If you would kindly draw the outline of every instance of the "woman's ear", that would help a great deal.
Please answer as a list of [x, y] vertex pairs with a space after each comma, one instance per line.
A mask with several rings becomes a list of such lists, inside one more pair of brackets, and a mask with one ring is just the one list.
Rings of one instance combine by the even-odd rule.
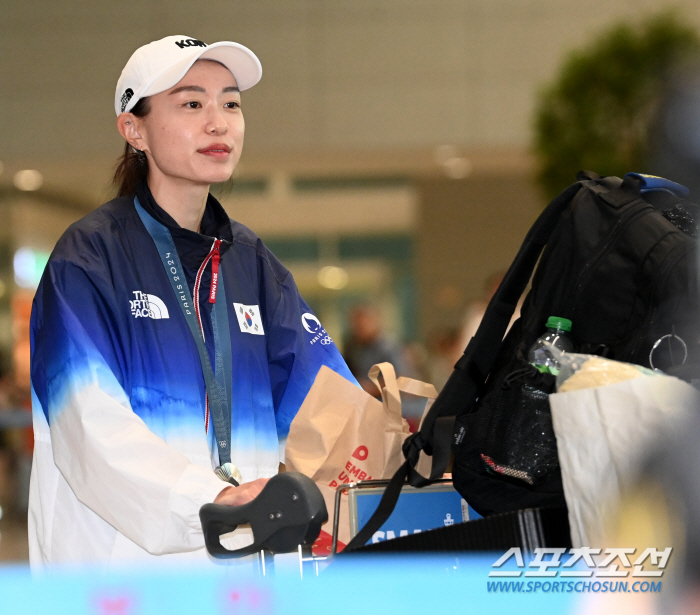
[[145, 145], [144, 140], [138, 129], [139, 119], [131, 113], [121, 113], [117, 119], [117, 128], [124, 139], [135, 149], [141, 151], [143, 150]]

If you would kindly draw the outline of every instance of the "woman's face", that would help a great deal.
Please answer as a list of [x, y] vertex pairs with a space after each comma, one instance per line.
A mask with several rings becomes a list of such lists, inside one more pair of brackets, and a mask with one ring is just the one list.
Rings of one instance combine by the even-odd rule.
[[149, 174], [160, 174], [159, 180], [189, 181], [198, 184], [218, 183], [229, 179], [240, 157], [244, 138], [244, 121], [240, 104], [240, 93], [232, 73], [218, 62], [201, 60], [194, 64], [180, 82], [170, 89], [150, 97], [150, 111], [146, 117], [137, 119], [137, 128], [141, 138], [139, 146], [149, 158]]

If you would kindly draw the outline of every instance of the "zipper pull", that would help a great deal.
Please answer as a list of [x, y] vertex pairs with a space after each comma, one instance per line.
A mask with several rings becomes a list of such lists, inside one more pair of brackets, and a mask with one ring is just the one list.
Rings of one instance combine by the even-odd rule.
[[219, 279], [220, 250], [219, 252], [221, 241], [222, 240], [216, 239], [213, 250], [212, 259], [212, 276], [209, 301], [212, 304], [216, 302], [216, 296]]

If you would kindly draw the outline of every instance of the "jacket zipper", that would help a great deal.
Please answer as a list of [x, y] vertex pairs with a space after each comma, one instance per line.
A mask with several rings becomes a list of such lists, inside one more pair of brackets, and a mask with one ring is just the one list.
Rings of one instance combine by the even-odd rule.
[[220, 254], [220, 248], [221, 240], [216, 239], [211, 255], [212, 263], [212, 278], [210, 292], [209, 302], [213, 304], [216, 302], [216, 297], [218, 285]]

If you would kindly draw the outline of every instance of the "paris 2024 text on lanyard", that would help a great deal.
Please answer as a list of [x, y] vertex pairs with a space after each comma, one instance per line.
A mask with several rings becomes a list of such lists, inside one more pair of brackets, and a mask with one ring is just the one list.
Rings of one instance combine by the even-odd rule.
[[194, 305], [184, 274], [174, 241], [168, 229], [149, 215], [135, 197], [134, 202], [137, 212], [154, 242], [179, 304], [197, 346], [201, 363], [215, 436], [218, 447], [220, 464], [215, 473], [223, 480], [238, 485], [241, 480], [240, 472], [231, 462], [231, 451], [232, 354], [227, 307], [224, 284], [219, 282], [217, 290], [219, 300], [214, 302], [211, 314], [214, 348], [215, 366], [213, 370], [203, 335], [194, 312]]

